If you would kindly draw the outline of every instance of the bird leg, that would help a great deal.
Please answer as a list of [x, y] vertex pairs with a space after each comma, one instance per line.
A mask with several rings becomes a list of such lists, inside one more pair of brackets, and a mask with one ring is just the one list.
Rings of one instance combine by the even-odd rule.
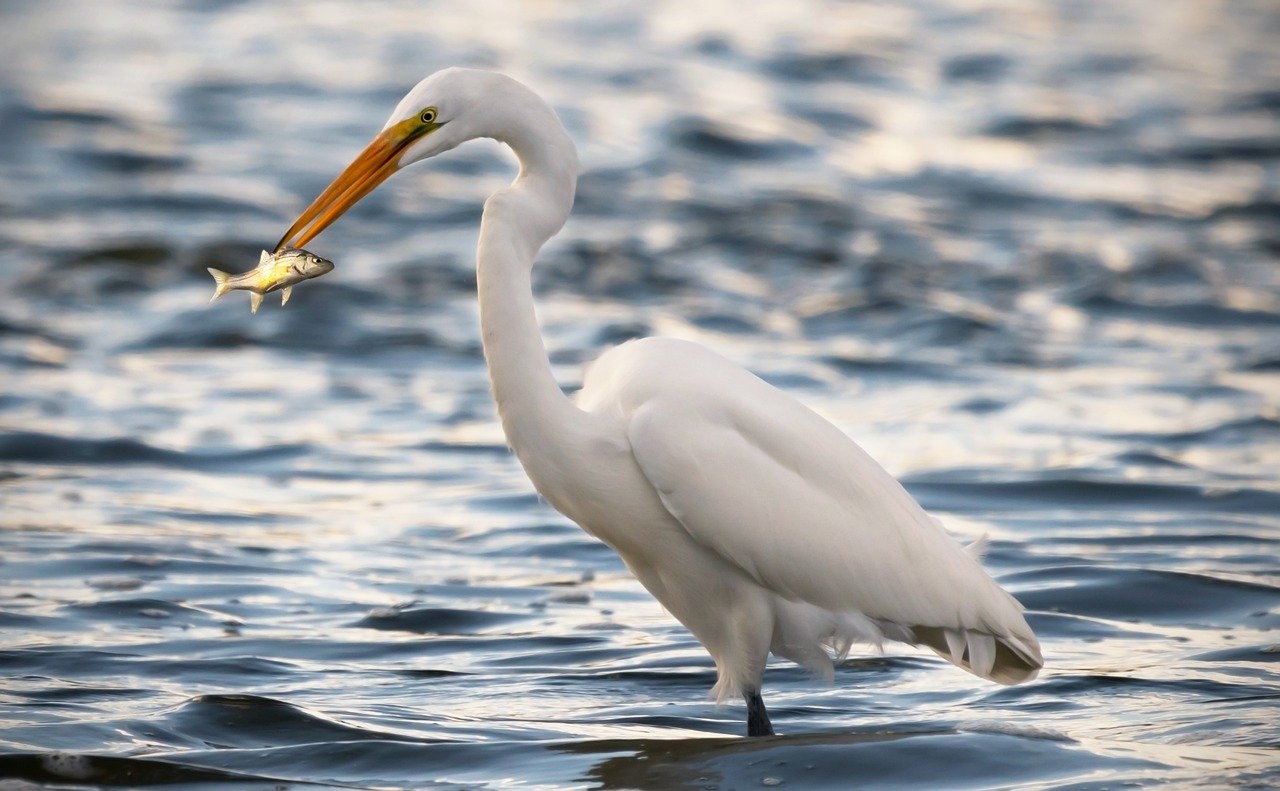
[[749, 689], [744, 692], [744, 696], [747, 706], [747, 715], [748, 737], [775, 735], [762, 697], [758, 689]]

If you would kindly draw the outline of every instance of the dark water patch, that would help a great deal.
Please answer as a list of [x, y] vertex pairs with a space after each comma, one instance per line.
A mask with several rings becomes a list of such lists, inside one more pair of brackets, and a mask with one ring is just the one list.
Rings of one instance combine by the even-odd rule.
[[509, 626], [514, 623], [528, 620], [530, 616], [525, 614], [497, 612], [451, 608], [382, 608], [371, 613], [354, 624], [356, 627], [421, 634], [464, 635], [480, 634]]
[[1105, 128], [1094, 122], [1079, 118], [1065, 117], [1046, 117], [1014, 116], [995, 120], [984, 128], [983, 133], [990, 136], [1037, 141], [1102, 132]]
[[[592, 684], [605, 683], [622, 687], [631, 686], [657, 695], [656, 690], [673, 691], [685, 690], [694, 695], [703, 695], [716, 681], [715, 671], [710, 668], [693, 670], [681, 668], [670, 668], [661, 670], [637, 669], [615, 670], [606, 669], [598, 672], [560, 672], [548, 677], [547, 684], [577, 686], [581, 682]], [[600, 651], [594, 654], [583, 655], [564, 661], [563, 666], [579, 666], [588, 662], [612, 659], [616, 661], [631, 657], [629, 652]], [[770, 673], [769, 678], [774, 681], [774, 676]]]
[[1135, 263], [1133, 267], [1118, 278], [1118, 282], [1128, 284], [1199, 287], [1207, 290], [1213, 288], [1213, 274], [1209, 271], [1205, 261], [1185, 254], [1181, 251], [1173, 251], [1161, 249]]
[[116, 149], [118, 150], [82, 149], [73, 151], [72, 155], [85, 167], [94, 170], [115, 174], [131, 176], [142, 176], [148, 174], [178, 171], [190, 164], [188, 158], [178, 155], [140, 150]]
[[164, 577], [169, 570], [164, 567], [171, 562], [171, 558], [151, 554], [133, 556], [111, 555], [82, 555], [73, 547], [64, 553], [60, 552], [51, 556], [47, 553], [10, 571], [10, 580], [23, 580], [83, 579], [92, 587], [100, 591], [134, 589]]
[[649, 199], [634, 194], [634, 185], [644, 180], [645, 171], [654, 165], [644, 164], [638, 167], [601, 166], [589, 168], [580, 174], [575, 197], [574, 216], [585, 217], [589, 216], [612, 218], [618, 216], [619, 210], [640, 212], [653, 209]]
[[1114, 459], [1118, 466], [1133, 466], [1183, 470], [1190, 469], [1190, 466], [1178, 460], [1157, 452], [1143, 451], [1126, 451], [1115, 456]]
[[847, 260], [847, 243], [857, 224], [851, 200], [841, 194], [792, 188], [762, 192], [749, 196], [690, 198], [679, 203], [686, 230], [684, 246], [696, 253], [710, 245], [731, 255], [730, 263], [750, 271], [783, 275], [794, 272], [794, 266], [817, 270], [828, 270]]
[[1270, 111], [1280, 116], [1280, 90], [1274, 89], [1265, 89], [1243, 93], [1227, 105], [1226, 109], [1232, 111]]
[[408, 447], [412, 450], [441, 453], [500, 458], [506, 458], [512, 454], [510, 448], [504, 444], [488, 443], [460, 443], [436, 441], [429, 441]]
[[0, 461], [58, 465], [144, 465], [196, 470], [250, 473], [261, 471], [265, 468], [278, 471], [281, 464], [302, 457], [311, 451], [308, 445], [279, 445], [250, 450], [216, 451], [175, 451], [157, 447], [126, 437], [103, 439], [72, 438], [34, 432], [11, 432], [0, 434]]
[[40, 338], [60, 346], [76, 348], [80, 345], [76, 339], [63, 335], [52, 334], [47, 327], [34, 323], [30, 320], [21, 320], [0, 316], [0, 337], [9, 336]]
[[688, 289], [694, 281], [689, 275], [676, 269], [637, 240], [624, 238], [619, 240], [575, 240], [545, 262], [538, 262], [542, 273], [537, 277], [539, 293], [543, 290], [610, 297], [616, 299], [630, 299], [642, 294], [669, 294]]
[[[1160, 531], [1137, 535], [1128, 534], [1114, 535], [1103, 534], [1063, 535], [1039, 539], [1038, 544], [1042, 546], [1075, 546], [1083, 544], [1094, 544], [1107, 549], [1118, 549], [1134, 547], [1147, 547], [1153, 551], [1203, 546], [1220, 546], [1225, 549], [1263, 545], [1280, 545], [1280, 534], [1268, 535], [1266, 528], [1260, 526], [1256, 530], [1240, 527], [1233, 530], [1224, 525], [1207, 525], [1196, 521], [1188, 528], [1180, 528], [1167, 524]], [[1177, 552], [1168, 552], [1166, 557], [1173, 556]]]
[[982, 415], [995, 413], [1005, 409], [1010, 406], [1010, 402], [987, 397], [972, 398], [956, 406], [957, 409], [973, 414]]
[[1258, 372], [1275, 372], [1280, 371], [1280, 356], [1273, 357], [1264, 355], [1248, 362], [1243, 366], [1243, 370]]
[[132, 131], [133, 125], [123, 116], [95, 108], [67, 106], [56, 106], [45, 104], [28, 98], [6, 106], [6, 123], [24, 122], [51, 125], [65, 125], [80, 130], [109, 128], [124, 131]]
[[1259, 309], [1233, 308], [1213, 302], [1198, 301], [1164, 304], [1141, 302], [1131, 298], [1107, 293], [1091, 295], [1080, 301], [1077, 305], [1097, 315], [1129, 321], [1156, 322], [1212, 328], [1267, 328], [1280, 327], [1280, 313]]
[[[1096, 642], [1109, 639], [1149, 639], [1164, 640], [1164, 635], [1141, 628], [1126, 628], [1120, 625], [1076, 614], [1071, 614], [1056, 611], [1052, 612], [1027, 612], [1027, 620], [1039, 638], [1043, 641], [1049, 638], [1079, 640], [1086, 642]], [[1024, 598], [1020, 592], [1017, 596], [1021, 602]]]
[[735, 126], [695, 116], [688, 116], [672, 121], [668, 131], [668, 145], [697, 155], [722, 159], [771, 161], [786, 160], [808, 152], [808, 147], [796, 141], [752, 132], [741, 126]]
[[[128, 661], [116, 669], [134, 676], [162, 681], [177, 680], [196, 685], [240, 686], [260, 683], [275, 684], [294, 677], [300, 672], [298, 665], [278, 659], [245, 654], [232, 653], [226, 656], [201, 656], [202, 653], [238, 652], [248, 650], [238, 639], [234, 644], [218, 645], [219, 638], [211, 641], [194, 640], [186, 641], [177, 640], [137, 647], [140, 653], [156, 652], [160, 656], [147, 656]], [[187, 657], [179, 659], [169, 658], [166, 653], [180, 647], [186, 649]]]
[[1238, 162], [1268, 164], [1280, 159], [1280, 143], [1274, 138], [1251, 138], [1227, 140], [1207, 140], [1179, 143], [1160, 150], [1146, 150], [1142, 153], [1154, 162], [1161, 164], [1219, 165], [1223, 163]]
[[230, 784], [261, 784], [279, 789], [333, 787], [328, 784], [317, 785], [234, 771], [204, 768], [177, 762], [144, 758], [67, 753], [17, 753], [0, 756], [0, 775], [19, 783], [56, 784], [47, 787], [66, 788], [70, 787], [127, 788], [162, 786], [178, 786], [189, 789], [222, 788]]
[[980, 479], [990, 474], [955, 470], [912, 476], [904, 480], [910, 490], [932, 507], [940, 510], [962, 512], [996, 512], [1021, 508], [1074, 508], [1089, 511], [1110, 509], [1143, 510], [1155, 513], [1198, 511], [1271, 515], [1280, 512], [1280, 493], [1248, 487], [1231, 488], [1182, 484], [1144, 483], [1110, 480], [1084, 474], [1068, 477], [1056, 470], [1037, 478], [1024, 480]]
[[62, 623], [60, 619], [14, 612], [6, 610], [0, 610], [0, 628], [16, 630], [32, 631], [46, 629], [52, 631], [75, 628], [68, 624]]
[[117, 667], [118, 663], [136, 660], [138, 654], [96, 649], [75, 648], [63, 646], [38, 646], [15, 650], [0, 650], [0, 665], [9, 675], [40, 673], [64, 680], [83, 677], [91, 679], [100, 678], [104, 668]]
[[1121, 77], [1128, 74], [1142, 72], [1146, 63], [1146, 57], [1136, 54], [1092, 53], [1068, 60], [1062, 64], [1061, 76], [1075, 78], [1080, 76], [1097, 77]]
[[611, 561], [615, 556], [610, 548], [602, 542], [589, 538], [573, 527], [572, 534], [557, 538], [544, 538], [534, 545], [511, 543], [505, 540], [483, 539], [473, 542], [481, 548], [481, 556], [489, 558], [543, 558], [556, 561], [571, 560], [596, 563]]
[[[229, 303], [215, 308], [214, 315], [203, 309], [181, 314], [162, 328], [128, 347], [131, 352], [167, 349], [222, 349], [250, 346], [280, 350], [293, 354], [316, 353], [331, 357], [370, 359], [409, 352], [446, 353], [473, 359], [481, 357], [478, 338], [442, 334], [417, 323], [401, 322], [394, 311], [397, 306], [383, 292], [328, 282], [294, 295], [286, 309], [280, 309], [278, 296], [269, 294], [258, 316], [250, 316], [247, 295], [235, 292], [219, 301]], [[360, 310], [362, 305], [377, 310]]]
[[211, 747], [228, 748], [254, 748], [313, 743], [346, 742], [386, 738], [384, 734], [343, 722], [277, 699], [247, 694], [208, 694], [195, 697], [161, 719], [161, 724], [191, 740]]
[[138, 213], [155, 212], [163, 216], [186, 217], [195, 214], [207, 213], [225, 217], [260, 218], [265, 208], [247, 197], [241, 199], [207, 192], [174, 190], [168, 191], [122, 192], [113, 195], [107, 208], [112, 212], [124, 216]]
[[1148, 443], [1166, 447], [1193, 447], [1198, 446], [1241, 447], [1257, 443], [1266, 443], [1280, 441], [1280, 420], [1261, 416], [1230, 420], [1199, 430], [1175, 433], [1139, 433], [1110, 435], [1118, 439]]
[[589, 344], [592, 349], [617, 346], [632, 340], [647, 337], [656, 333], [649, 323], [641, 321], [628, 321], [626, 322], [613, 322], [600, 327], [593, 336]]
[[687, 318], [690, 323], [702, 329], [729, 334], [752, 334], [760, 332], [761, 328], [758, 323], [738, 315], [720, 312], [695, 313]]
[[114, 245], [98, 247], [73, 253], [66, 260], [66, 265], [75, 267], [94, 266], [105, 264], [122, 265], [148, 268], [169, 262], [174, 256], [174, 250], [166, 241], [157, 239], [140, 239]]
[[[1204, 652], [1187, 657], [1192, 660], [1219, 663], [1253, 662], [1267, 664], [1280, 662], [1280, 643], [1265, 644], [1235, 647]], [[1280, 690], [1275, 694], [1280, 697]]]
[[864, 53], [852, 52], [816, 52], [800, 50], [788, 50], [777, 54], [767, 59], [761, 64], [764, 71], [771, 76], [792, 82], [809, 83], [834, 80], [870, 84], [884, 84], [889, 78], [886, 62], [880, 57]]
[[[36, 688], [11, 688], [5, 693], [27, 700], [37, 702], [62, 702], [82, 704], [148, 697], [152, 694], [152, 690], [132, 687], [109, 687], [65, 681], [60, 679], [50, 679], [50, 685]], [[27, 677], [21, 680], [27, 683], [38, 681], [39, 677]]]
[[231, 620], [228, 616], [203, 609], [165, 600], [146, 598], [129, 599], [107, 599], [68, 605], [67, 609], [75, 612], [78, 618], [86, 618], [97, 622], [110, 621], [130, 624], [149, 620], [153, 626], [172, 626], [180, 628], [196, 624], [205, 625], [224, 623]]
[[475, 675], [469, 672], [430, 668], [408, 668], [406, 669], [398, 669], [391, 671], [395, 675], [418, 680], [428, 680], [455, 677], [463, 677]]
[[942, 75], [949, 82], [971, 82], [985, 84], [997, 82], [1009, 73], [1013, 65], [1012, 59], [1005, 55], [994, 53], [978, 53], [951, 57], [944, 61], [941, 67]]
[[[611, 663], [644, 661], [648, 666], [653, 660], [645, 657], [645, 650], [633, 647], [619, 647], [610, 640], [597, 634], [578, 633], [570, 637], [558, 636], [553, 641], [542, 640], [532, 644], [522, 635], [518, 641], [506, 640], [506, 651], [487, 658], [478, 663], [486, 667], [511, 669], [554, 676], [562, 675], [567, 666], [604, 666]], [[673, 661], [672, 666], [685, 667]], [[709, 690], [712, 679], [704, 688]]]
[[1035, 684], [997, 689], [984, 697], [989, 700], [1015, 700], [1019, 698], [1054, 698], [1083, 700], [1100, 697], [1112, 701], [1128, 700], [1147, 701], [1153, 696], [1167, 696], [1184, 703], [1203, 703], [1240, 697], [1269, 696], [1276, 693], [1274, 687], [1248, 683], [1229, 683], [1210, 678], [1182, 678], [1170, 680], [1145, 678], [1135, 674], [1077, 673], [1058, 673], [1038, 680]]
[[828, 134], [848, 137], [877, 128], [876, 122], [867, 116], [850, 110], [836, 108], [823, 104], [806, 104], [791, 100], [787, 106], [788, 114], [817, 125]]
[[1268, 196], [1261, 196], [1253, 199], [1233, 200], [1225, 200], [1216, 205], [1208, 217], [1211, 219], [1233, 219], [1256, 220], [1264, 222], [1273, 221], [1275, 217], [1280, 216], [1280, 199], [1272, 198]]
[[1275, 606], [1280, 600], [1280, 588], [1263, 584], [1192, 573], [1145, 569], [1095, 566], [1058, 566], [1005, 576], [1005, 582], [1023, 585], [1019, 598], [1026, 608], [1116, 620], [1160, 624], [1230, 627], [1247, 624], [1251, 613]]
[[872, 381], [886, 379], [893, 381], [902, 379], [932, 381], [946, 381], [956, 377], [961, 373], [951, 366], [899, 357], [886, 358], [857, 357], [840, 355], [822, 357], [822, 362], [832, 367], [842, 375], [856, 378], [860, 381]]
[[958, 228], [975, 221], [975, 217], [987, 213], [1020, 216], [1069, 216], [1080, 218], [1095, 216], [1124, 218], [1136, 215], [1138, 211], [1135, 207], [1101, 200], [1093, 201], [1078, 199], [1008, 182], [1004, 178], [994, 175], [930, 166], [910, 176], [886, 179], [880, 187], [905, 191], [934, 201], [949, 208], [935, 213], [930, 219], [931, 223]]
[[536, 779], [540, 777], [561, 778], [561, 782], [574, 776], [575, 763], [566, 761], [563, 756], [527, 742], [488, 740], [463, 742], [449, 739], [401, 738], [390, 738], [303, 744], [255, 749], [239, 748], [182, 752], [164, 756], [164, 760], [179, 761], [199, 766], [224, 767], [229, 771], [241, 770], [292, 778], [287, 787], [297, 782], [317, 782], [341, 787], [450, 788], [491, 785], [498, 776]]
[[1002, 332], [1001, 325], [990, 317], [948, 311], [930, 306], [907, 302], [896, 297], [880, 296], [860, 300], [853, 298], [840, 305], [800, 317], [809, 338], [823, 338], [847, 334], [886, 340], [905, 348], [972, 346], [996, 337]]
[[476, 275], [474, 265], [470, 262], [461, 265], [453, 256], [439, 256], [419, 255], [406, 262], [384, 266], [384, 271], [377, 280], [378, 286], [383, 293], [392, 294], [397, 302], [413, 305], [428, 305], [457, 296], [470, 300], [476, 294]]
[[933, 787], [940, 782], [936, 767], [947, 766], [945, 786], [956, 789], [1005, 787], [1034, 779], [1071, 778], [1105, 770], [1109, 777], [1119, 778], [1132, 771], [1135, 776], [1157, 764], [1135, 758], [1120, 758], [1088, 753], [1071, 744], [1028, 735], [940, 732], [903, 732], [890, 730], [815, 736], [783, 736], [765, 739], [715, 739], [600, 741], [563, 745], [555, 749], [605, 757], [591, 768], [587, 777], [594, 787], [608, 789], [637, 788], [685, 789], [778, 787], [816, 789]]
[[[220, 80], [206, 79], [183, 85], [172, 98], [175, 109], [187, 117], [202, 118], [201, 135], [232, 135], [243, 134], [248, 124], [247, 112], [259, 91], [269, 91], [270, 85], [253, 86]], [[292, 98], [300, 98], [295, 94]]]

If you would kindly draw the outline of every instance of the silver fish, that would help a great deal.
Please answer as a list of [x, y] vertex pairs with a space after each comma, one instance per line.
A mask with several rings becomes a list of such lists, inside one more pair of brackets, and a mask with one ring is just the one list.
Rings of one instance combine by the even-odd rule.
[[288, 302], [294, 285], [305, 280], [322, 276], [335, 268], [332, 262], [302, 249], [285, 247], [272, 254], [262, 251], [258, 266], [246, 272], [234, 275], [214, 268], [208, 268], [216, 283], [216, 289], [211, 301], [232, 290], [246, 290], [250, 292], [252, 313], [256, 313], [262, 302], [264, 295], [278, 290], [282, 291], [282, 306]]

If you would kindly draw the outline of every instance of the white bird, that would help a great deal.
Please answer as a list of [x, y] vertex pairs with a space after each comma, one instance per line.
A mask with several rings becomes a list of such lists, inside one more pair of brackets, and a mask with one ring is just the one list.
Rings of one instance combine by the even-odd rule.
[[538, 251], [564, 224], [573, 204], [578, 170], [576, 148], [552, 108], [524, 85], [502, 74], [451, 67], [427, 77], [405, 96], [375, 139], [298, 218], [279, 243], [300, 248], [395, 171], [477, 138], [494, 139], [512, 148], [521, 165], [514, 183], [490, 196], [484, 206], [477, 249], [477, 284], [484, 353], [504, 434], [538, 492], [556, 509], [614, 549], [641, 583], [707, 648], [718, 670], [712, 694], [719, 701], [739, 696], [746, 701], [749, 736], [774, 733], [760, 693], [767, 657], [772, 652], [831, 679], [833, 653], [843, 658], [854, 641], [881, 644], [885, 638], [928, 647], [957, 666], [989, 680], [1012, 685], [1035, 677], [1044, 660], [1019, 603], [982, 569], [979, 545], [965, 550], [868, 454], [825, 419], [747, 371], [697, 344], [663, 337], [634, 340], [607, 351], [590, 367], [576, 399], [565, 396], [553, 375], [535, 314], [530, 275]]

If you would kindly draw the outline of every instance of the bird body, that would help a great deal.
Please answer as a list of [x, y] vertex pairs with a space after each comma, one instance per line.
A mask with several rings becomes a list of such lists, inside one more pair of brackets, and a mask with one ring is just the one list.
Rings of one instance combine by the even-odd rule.
[[773, 733], [759, 690], [770, 651], [831, 679], [831, 650], [842, 656], [853, 642], [882, 643], [886, 638], [929, 647], [963, 669], [1004, 684], [1032, 679], [1042, 664], [1039, 646], [1016, 601], [984, 572], [976, 551], [965, 551], [889, 474], [840, 430], [799, 402], [710, 350], [684, 340], [653, 338], [631, 341], [604, 353], [589, 369], [575, 399], [566, 398], [553, 376], [534, 311], [530, 274], [539, 248], [561, 228], [572, 206], [578, 164], [574, 146], [550, 106], [520, 83], [494, 72], [451, 69], [429, 76], [405, 97], [378, 138], [301, 216], [281, 241], [304, 244], [394, 170], [477, 137], [491, 137], [512, 147], [521, 163], [517, 178], [485, 203], [477, 251], [477, 282], [483, 345], [503, 431], [535, 487], [556, 509], [616, 550], [633, 574], [707, 648], [717, 667], [716, 699], [740, 696], [747, 700], [749, 735]]

